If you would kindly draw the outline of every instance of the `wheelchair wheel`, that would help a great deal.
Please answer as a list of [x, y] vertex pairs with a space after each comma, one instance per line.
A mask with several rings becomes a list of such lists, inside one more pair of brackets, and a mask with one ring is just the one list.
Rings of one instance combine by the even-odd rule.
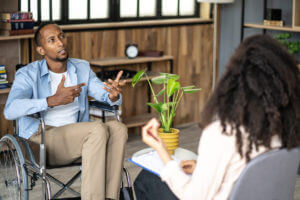
[[27, 175], [26, 171], [24, 167], [24, 163], [25, 161], [20, 147], [18, 143], [14, 137], [10, 135], [6, 135], [1, 138], [0, 143], [0, 196], [0, 200], [24, 200], [22, 199], [28, 200], [27, 181]]

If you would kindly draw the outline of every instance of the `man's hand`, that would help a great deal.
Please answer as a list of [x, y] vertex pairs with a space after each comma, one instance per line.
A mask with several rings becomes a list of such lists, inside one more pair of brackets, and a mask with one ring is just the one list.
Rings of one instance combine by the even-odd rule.
[[85, 85], [85, 83], [81, 83], [75, 86], [69, 87], [64, 87], [65, 80], [65, 76], [63, 75], [62, 79], [59, 85], [58, 86], [56, 93], [54, 95], [47, 98], [47, 102], [49, 107], [53, 107], [55, 106], [68, 104], [73, 102], [76, 97], [80, 96], [81, 91], [82, 91], [81, 87]]
[[119, 99], [119, 95], [122, 91], [122, 89], [121, 89], [125, 84], [126, 83], [125, 80], [121, 81], [120, 80], [121, 77], [123, 73], [123, 71], [120, 71], [117, 75], [116, 79], [114, 80], [108, 79], [108, 82], [103, 83], [106, 85], [103, 87], [108, 93], [109, 91], [109, 97], [112, 102], [113, 102]]
[[197, 163], [196, 162], [195, 160], [182, 160], [180, 164], [180, 165], [184, 172], [188, 174], [192, 174], [195, 168]]

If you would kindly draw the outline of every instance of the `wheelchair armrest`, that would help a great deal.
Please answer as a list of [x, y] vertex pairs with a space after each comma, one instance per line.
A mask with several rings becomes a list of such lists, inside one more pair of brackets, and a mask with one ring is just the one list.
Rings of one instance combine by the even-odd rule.
[[32, 114], [26, 116], [29, 117], [36, 119], [40, 119], [41, 117], [41, 113], [39, 112], [35, 113]]
[[97, 101], [89, 101], [89, 106], [100, 109], [100, 110], [110, 112], [114, 112], [118, 111], [119, 108], [120, 107], [116, 105], [112, 106], [106, 103], [101, 102]]

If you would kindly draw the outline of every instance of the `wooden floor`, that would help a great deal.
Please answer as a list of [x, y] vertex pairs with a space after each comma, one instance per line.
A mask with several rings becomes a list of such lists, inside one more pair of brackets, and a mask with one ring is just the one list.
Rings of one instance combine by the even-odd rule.
[[[183, 126], [179, 127], [181, 131], [180, 136], [180, 147], [188, 149], [196, 153], [201, 131], [197, 124], [188, 124]], [[133, 153], [137, 151], [147, 147], [147, 146], [142, 143], [139, 135], [135, 134], [129, 134], [129, 139], [126, 148], [125, 158], [124, 165], [129, 171], [131, 178], [132, 183], [140, 171], [140, 168], [127, 161], [128, 157], [129, 159]], [[72, 168], [68, 168], [50, 171], [55, 177], [59, 177], [63, 180], [68, 179], [78, 171], [78, 167], [74, 167]], [[38, 200], [42, 199], [40, 195], [41, 195], [41, 190], [40, 186], [36, 186], [30, 195], [30, 200]], [[296, 200], [300, 200], [300, 175], [298, 175], [297, 180], [294, 199]], [[74, 186], [76, 190], [80, 191], [80, 181], [77, 181]], [[57, 187], [53, 185], [53, 192], [57, 191]], [[67, 192], [65, 196], [72, 197], [72, 195]]]

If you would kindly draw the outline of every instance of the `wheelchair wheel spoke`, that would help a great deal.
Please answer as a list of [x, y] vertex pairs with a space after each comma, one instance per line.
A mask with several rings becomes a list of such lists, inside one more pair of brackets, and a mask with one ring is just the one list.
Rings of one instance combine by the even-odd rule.
[[24, 199], [24, 187], [22, 177], [22, 167], [19, 158], [17, 150], [9, 139], [1, 139], [0, 142], [0, 199], [3, 200], [19, 200]]

